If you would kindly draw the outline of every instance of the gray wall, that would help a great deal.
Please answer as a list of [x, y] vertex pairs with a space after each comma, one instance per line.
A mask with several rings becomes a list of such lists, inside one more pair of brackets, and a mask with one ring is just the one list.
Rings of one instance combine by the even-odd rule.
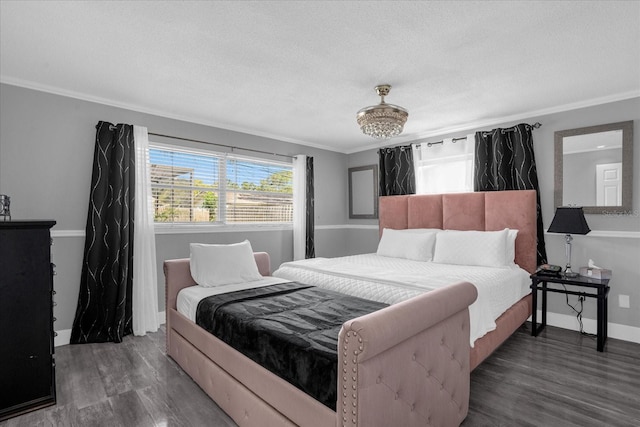
[[[77, 301], [95, 134], [95, 124], [101, 120], [142, 125], [154, 132], [287, 154], [308, 154], [315, 158], [316, 232], [316, 255], [331, 257], [376, 251], [378, 237], [378, 220], [348, 220], [347, 168], [379, 163], [376, 149], [347, 155], [161, 117], [120, 108], [2, 84], [0, 88], [0, 193], [12, 196], [12, 214], [15, 219], [56, 219], [53, 257], [58, 267], [54, 285], [57, 292], [56, 330], [71, 329]], [[547, 228], [553, 216], [553, 135], [554, 131], [634, 119], [635, 132], [633, 212], [629, 215], [586, 215], [591, 229], [606, 231], [640, 231], [640, 142], [640, 98], [531, 118], [517, 122], [540, 122], [544, 125], [533, 133], [542, 199], [544, 224]], [[587, 236], [575, 236], [573, 248], [573, 266], [585, 265], [590, 257], [614, 273], [610, 298], [610, 322], [640, 327], [640, 239], [634, 238]], [[272, 269], [292, 258], [291, 230], [233, 232], [226, 231], [211, 233], [156, 234], [160, 309], [164, 311], [164, 283], [160, 265], [164, 259], [188, 256], [188, 242], [223, 243], [250, 239], [255, 250], [269, 251], [272, 258]], [[548, 234], [546, 238], [549, 262], [564, 264], [564, 241], [562, 235]], [[550, 312], [572, 315], [562, 296], [551, 295]], [[618, 308], [618, 294], [630, 295], [631, 309]], [[587, 300], [584, 318], [595, 318], [595, 306]], [[433, 141], [469, 133], [440, 134], [425, 141]], [[516, 123], [505, 123], [499, 126], [507, 127]]]
[[[13, 219], [54, 219], [58, 223], [53, 229], [54, 241], [53, 256], [57, 269], [54, 285], [56, 292], [56, 330], [71, 329], [77, 302], [82, 259], [95, 136], [95, 126], [100, 120], [146, 126], [150, 132], [208, 141], [290, 155], [305, 154], [314, 157], [315, 187], [317, 238], [317, 255], [322, 256], [344, 255], [345, 240], [332, 238], [335, 225], [343, 225], [346, 220], [346, 155], [338, 153], [171, 119], [38, 91], [2, 84], [0, 88], [0, 194], [8, 194], [11, 198], [11, 210]], [[272, 259], [272, 268], [292, 259], [292, 233], [290, 229], [284, 231], [214, 232], [210, 233], [156, 234], [157, 252], [159, 310], [164, 310], [164, 279], [161, 268], [163, 259], [189, 256], [189, 242], [227, 243], [250, 239], [255, 250], [268, 251]], [[180, 144], [207, 148], [204, 144], [182, 143]], [[149, 137], [160, 142], [170, 142], [166, 139]], [[214, 151], [221, 148], [210, 146]]]
[[[554, 201], [554, 132], [569, 129], [630, 120], [634, 120], [634, 139], [633, 208], [631, 213], [624, 215], [586, 215], [587, 222], [594, 233], [584, 236], [574, 236], [572, 262], [573, 267], [586, 266], [589, 259], [593, 259], [598, 266], [612, 269], [613, 273], [609, 298], [609, 322], [640, 328], [640, 241], [636, 234], [640, 232], [640, 97], [627, 100], [528, 118], [522, 120], [450, 134], [437, 135], [420, 141], [433, 142], [447, 138], [464, 136], [472, 131], [487, 130], [497, 127], [509, 127], [519, 123], [541, 123], [542, 127], [533, 131], [534, 145], [541, 196], [544, 226], [548, 228], [555, 212]], [[363, 252], [370, 251], [372, 243], [377, 236], [377, 220], [348, 220], [348, 224], [369, 225], [369, 229], [350, 229], [348, 234], [352, 249], [358, 253], [357, 242], [361, 240]], [[564, 235], [548, 233], [545, 238], [549, 262], [561, 265], [565, 264]], [[377, 149], [373, 149], [348, 155], [347, 167], [354, 167], [378, 163]], [[573, 316], [573, 312], [565, 303], [564, 295], [550, 294], [548, 312]], [[584, 318], [595, 319], [596, 309], [592, 298], [585, 301]], [[630, 296], [631, 308], [619, 308], [617, 296], [622, 294]], [[624, 237], [625, 232], [636, 232], [635, 238]]]

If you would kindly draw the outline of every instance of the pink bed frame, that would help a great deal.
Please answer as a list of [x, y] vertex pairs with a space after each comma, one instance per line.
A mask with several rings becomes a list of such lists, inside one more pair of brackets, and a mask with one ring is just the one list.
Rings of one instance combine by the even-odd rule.
[[[384, 228], [402, 229], [413, 228], [433, 228], [459, 230], [474, 230], [495, 231], [507, 228], [519, 230], [516, 240], [515, 261], [519, 266], [530, 273], [535, 271], [537, 264], [537, 234], [536, 195], [535, 190], [483, 192], [431, 195], [389, 196], [379, 198], [379, 225], [380, 235]], [[527, 295], [496, 319], [497, 328], [477, 340], [471, 350], [470, 367], [473, 370], [528, 319], [532, 312], [531, 295]]]
[[[475, 342], [475, 348], [469, 351], [469, 324], [468, 307], [478, 295], [473, 285], [463, 282], [430, 292], [345, 323], [338, 336], [338, 395], [337, 410], [333, 411], [244, 356], [204, 330], [176, 310], [176, 298], [180, 289], [195, 285], [190, 273], [188, 259], [165, 260], [167, 328], [167, 352], [238, 425], [262, 427], [275, 426], [416, 426], [421, 425], [457, 426], [465, 419], [468, 409], [470, 372], [529, 317], [531, 310], [530, 297], [519, 301], [497, 320], [498, 328]], [[397, 196], [380, 198], [380, 228], [444, 228], [466, 230], [499, 230], [506, 227], [520, 230], [516, 241], [516, 262], [530, 273], [535, 268], [536, 220], [535, 191], [476, 193], [423, 196]], [[270, 261], [267, 253], [255, 253], [260, 273], [270, 275]]]

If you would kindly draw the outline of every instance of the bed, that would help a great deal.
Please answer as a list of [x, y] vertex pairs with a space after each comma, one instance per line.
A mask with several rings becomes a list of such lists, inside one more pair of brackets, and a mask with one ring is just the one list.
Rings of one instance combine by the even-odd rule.
[[[203, 389], [226, 412], [241, 426], [267, 426], [300, 425], [304, 426], [459, 425], [468, 412], [469, 373], [529, 317], [531, 310], [530, 296], [522, 297], [495, 320], [496, 328], [470, 344], [469, 306], [478, 298], [475, 286], [463, 281], [422, 294], [366, 315], [345, 322], [338, 336], [338, 354], [337, 403], [335, 412], [249, 359], [203, 329], [176, 310], [179, 290], [196, 284], [190, 273], [189, 259], [165, 261], [167, 312], [167, 352]], [[380, 197], [380, 229], [435, 228], [457, 230], [500, 230], [507, 228], [518, 229], [515, 247], [515, 262], [530, 273], [535, 267], [535, 191], [520, 191], [419, 196]], [[270, 261], [267, 253], [255, 253], [260, 274], [270, 276]]]
[[[478, 307], [483, 295], [469, 308], [472, 312], [472, 330], [470, 336], [471, 355], [470, 368], [474, 369], [523, 323], [531, 314], [530, 275], [536, 268], [536, 254], [537, 236], [535, 190], [521, 191], [481, 192], [437, 195], [388, 196], [379, 198], [379, 231], [382, 238], [384, 229], [401, 230], [479, 230], [483, 231], [511, 229], [516, 230], [515, 252], [511, 257], [515, 265], [504, 279], [506, 283], [495, 289], [510, 293], [504, 301], [499, 301], [496, 307], [484, 306], [485, 311], [491, 310], [482, 317]], [[419, 275], [443, 278], [442, 270], [451, 269], [451, 281], [470, 280], [477, 286], [483, 285], [491, 291], [492, 282], [498, 280], [503, 273], [500, 268], [486, 273], [484, 267], [477, 268], [464, 266], [418, 262], [366, 254], [332, 259], [312, 259], [283, 264], [274, 274], [281, 277], [322, 286], [385, 302], [397, 302], [421, 291], [406, 292], [398, 298], [394, 283], [389, 284], [396, 294], [385, 295], [381, 285], [396, 278], [398, 282], [419, 284]], [[380, 287], [374, 293], [367, 290], [376, 285]], [[386, 263], [382, 268], [378, 268], [380, 262]]]

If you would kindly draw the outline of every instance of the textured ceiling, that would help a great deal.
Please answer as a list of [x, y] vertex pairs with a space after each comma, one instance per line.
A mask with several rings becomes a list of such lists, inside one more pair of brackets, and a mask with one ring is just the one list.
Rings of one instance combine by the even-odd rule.
[[[347, 153], [384, 145], [401, 143], [429, 136], [520, 119], [573, 107], [640, 96], [640, 1], [611, 1], [383, 2], [345, 1], [177, 2], [110, 2], [0, 1], [0, 6], [0, 81], [73, 96], [150, 113]], [[394, 86], [386, 100], [410, 110], [403, 135], [383, 143], [361, 134], [354, 117], [360, 108], [380, 102], [373, 88], [382, 82]]]

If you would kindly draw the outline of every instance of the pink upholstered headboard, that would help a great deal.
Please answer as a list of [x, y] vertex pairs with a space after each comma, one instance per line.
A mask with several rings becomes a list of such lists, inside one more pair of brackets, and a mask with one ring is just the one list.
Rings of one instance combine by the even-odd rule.
[[399, 196], [383, 196], [379, 198], [379, 220], [380, 234], [384, 228], [400, 229], [415, 228], [432, 228], [462, 230], [494, 231], [506, 228], [519, 230], [516, 241], [515, 263], [532, 274], [537, 266], [536, 248], [537, 244], [536, 200], [535, 190], [521, 190], [519, 191], [505, 191]]

